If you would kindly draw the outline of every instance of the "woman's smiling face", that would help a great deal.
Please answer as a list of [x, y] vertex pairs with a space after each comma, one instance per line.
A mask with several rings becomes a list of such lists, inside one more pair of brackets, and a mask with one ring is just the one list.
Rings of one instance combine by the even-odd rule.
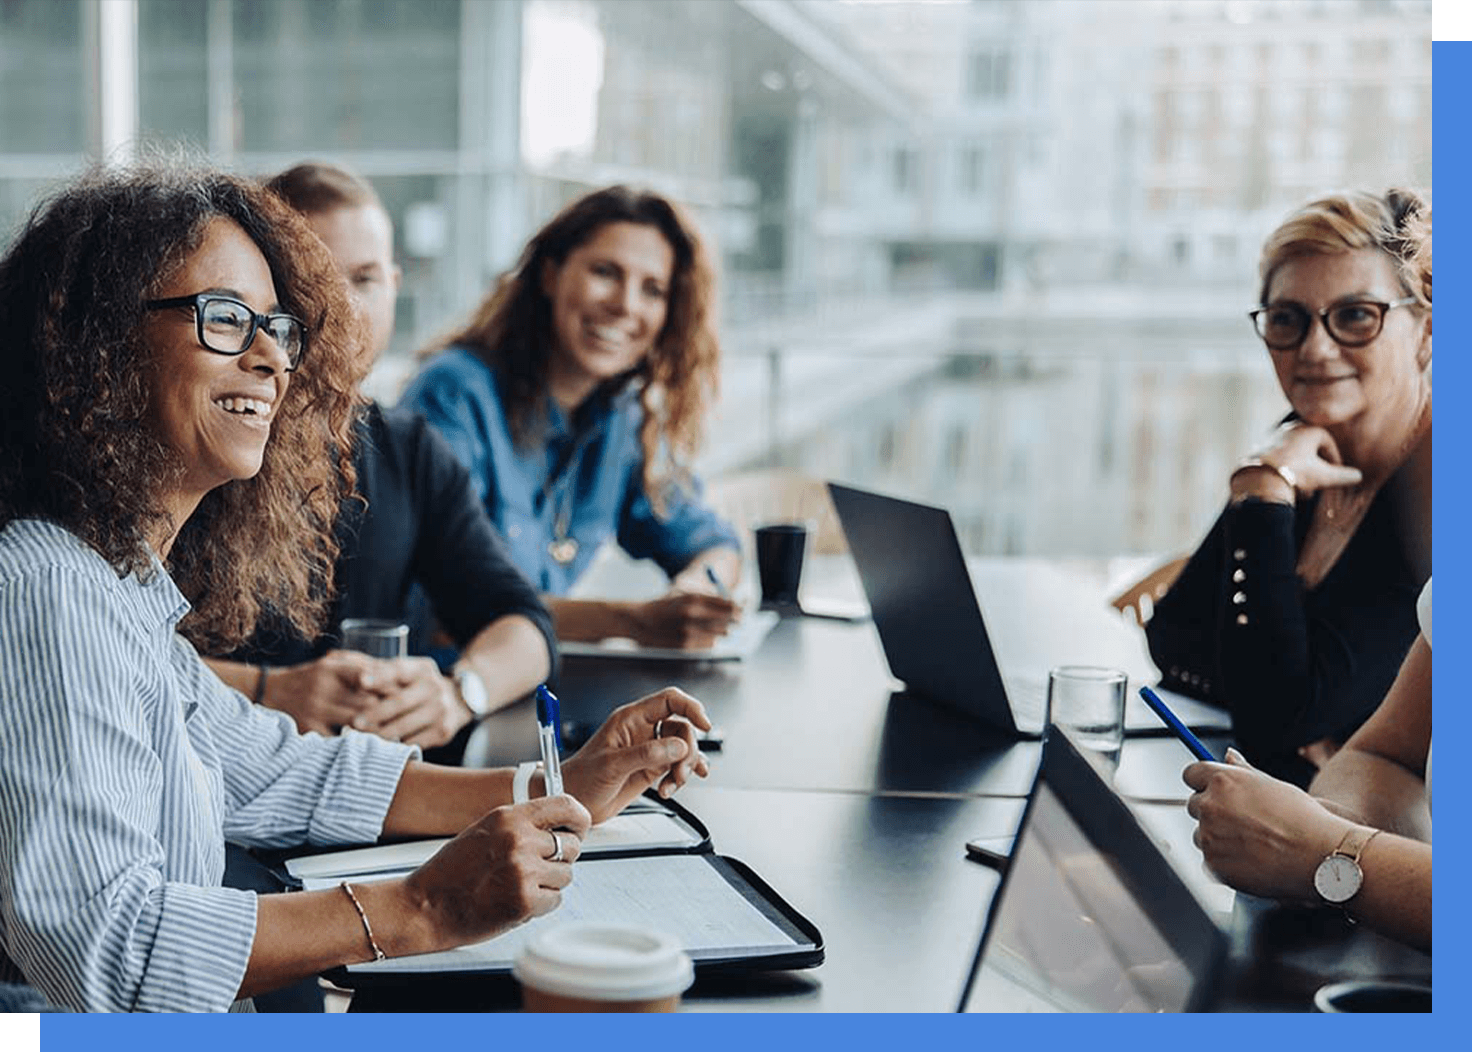
[[653, 348], [667, 317], [675, 254], [662, 232], [655, 226], [621, 221], [605, 224], [581, 245], [571, 251], [561, 265], [548, 264], [542, 276], [542, 289], [550, 301], [554, 336], [550, 374], [553, 397], [566, 408], [576, 406], [602, 382], [616, 377], [638, 366]]
[[[1407, 392], [1416, 391], [1430, 354], [1430, 316], [1411, 306], [1386, 311], [1380, 333], [1367, 345], [1346, 348], [1330, 336], [1317, 316], [1297, 348], [1269, 352], [1281, 386], [1296, 414], [1307, 423], [1331, 429], [1352, 426], [1369, 410], [1405, 402]], [[1267, 303], [1294, 302], [1314, 313], [1333, 305], [1355, 301], [1394, 302], [1406, 295], [1391, 257], [1377, 248], [1367, 248], [1344, 252], [1302, 256], [1286, 260], [1271, 277]]]
[[[272, 422], [289, 384], [288, 357], [263, 327], [245, 352], [230, 356], [209, 350], [198, 341], [193, 308], [183, 307], [149, 312], [144, 323], [143, 337], [152, 354], [153, 367], [148, 418], [159, 438], [178, 455], [186, 470], [179, 492], [170, 500], [176, 511], [189, 511], [209, 490], [232, 480], [250, 478], [260, 470]], [[242, 301], [258, 314], [281, 310], [269, 266], [260, 250], [239, 225], [221, 216], [209, 221], [198, 246], [154, 293], [159, 300], [214, 291]]]

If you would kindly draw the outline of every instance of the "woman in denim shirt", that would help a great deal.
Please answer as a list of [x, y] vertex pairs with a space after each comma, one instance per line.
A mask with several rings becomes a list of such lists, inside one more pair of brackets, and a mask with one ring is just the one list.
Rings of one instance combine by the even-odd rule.
[[[422, 414], [443, 433], [468, 469], [518, 568], [546, 594], [560, 638], [578, 641], [627, 636], [649, 645], [705, 648], [728, 630], [739, 609], [722, 594], [739, 576], [739, 546], [732, 528], [702, 504], [685, 464], [698, 446], [705, 410], [718, 380], [719, 346], [714, 323], [714, 274], [697, 231], [679, 207], [659, 195], [616, 186], [591, 193], [569, 205], [531, 239], [516, 267], [504, 277], [405, 392], [401, 404]], [[669, 593], [650, 602], [570, 600], [564, 596], [606, 540], [614, 540], [633, 557], [653, 559], [672, 579]]]

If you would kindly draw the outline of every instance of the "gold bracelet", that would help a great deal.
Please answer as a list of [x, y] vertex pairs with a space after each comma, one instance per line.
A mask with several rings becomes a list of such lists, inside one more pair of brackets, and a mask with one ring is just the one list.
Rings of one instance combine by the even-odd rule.
[[1256, 468], [1266, 469], [1276, 474], [1282, 481], [1288, 485], [1296, 496], [1298, 489], [1298, 485], [1295, 474], [1289, 469], [1283, 466], [1267, 461], [1260, 457], [1254, 456], [1246, 459], [1239, 463], [1232, 473], [1233, 477], [1245, 470]]
[[340, 885], [359, 915], [371, 949], [374, 955], [373, 960], [378, 961], [386, 960], [386, 955], [376, 942], [367, 914], [348, 882], [344, 881]]

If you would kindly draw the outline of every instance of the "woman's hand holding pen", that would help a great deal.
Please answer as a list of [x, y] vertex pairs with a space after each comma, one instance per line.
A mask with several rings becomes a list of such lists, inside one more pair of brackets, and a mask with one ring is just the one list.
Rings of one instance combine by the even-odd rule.
[[631, 605], [632, 635], [639, 642], [648, 646], [689, 649], [705, 649], [714, 645], [740, 616], [741, 608], [734, 600], [704, 591], [675, 590], [657, 599]]
[[1324, 807], [1322, 803], [1290, 783], [1275, 779], [1252, 767], [1234, 748], [1228, 750], [1226, 763], [1198, 762], [1185, 767], [1181, 777], [1194, 791], [1187, 804], [1187, 812], [1199, 822], [1193, 838], [1212, 874], [1235, 889], [1259, 896], [1313, 901], [1313, 871], [1354, 823]]
[[671, 687], [616, 709], [586, 744], [561, 765], [566, 792], [585, 804], [595, 824], [610, 818], [646, 789], [657, 785], [661, 796], [670, 797], [693, 774], [705, 778], [709, 768], [696, 743], [695, 729], [710, 730], [710, 721], [699, 701], [678, 689]]
[[402, 882], [410, 913], [429, 928], [420, 939], [410, 939], [411, 949], [383, 948], [392, 957], [401, 952], [423, 952], [421, 947], [446, 948], [484, 939], [558, 907], [562, 891], [572, 880], [571, 863], [576, 860], [590, 825], [589, 811], [577, 800], [565, 794], [497, 808], [469, 826]]

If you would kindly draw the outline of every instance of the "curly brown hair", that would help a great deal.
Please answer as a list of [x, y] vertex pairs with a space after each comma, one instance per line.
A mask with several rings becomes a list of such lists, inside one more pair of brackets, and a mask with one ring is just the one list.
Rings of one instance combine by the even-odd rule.
[[236, 222], [264, 254], [284, 310], [307, 321], [307, 354], [286, 390], [258, 475], [211, 490], [179, 530], [169, 553], [168, 571], [194, 608], [179, 628], [202, 652], [223, 652], [245, 640], [267, 604], [311, 636], [324, 618], [337, 546], [331, 530], [340, 502], [353, 494], [350, 427], [357, 399], [351, 363], [360, 325], [329, 253], [296, 212], [255, 183], [174, 158], [125, 168], [94, 169], [39, 204], [0, 262], [0, 454], [0, 529], [20, 517], [42, 518], [64, 526], [98, 551], [122, 575], [150, 576], [154, 556], [147, 539], [173, 530], [162, 498], [185, 468], [149, 425], [151, 350], [142, 337], [145, 300], [201, 242], [207, 225], [218, 216]]
[[529, 241], [515, 267], [504, 274], [462, 327], [419, 352], [426, 356], [453, 344], [470, 348], [500, 376], [507, 417], [517, 444], [528, 447], [540, 439], [544, 427], [550, 351], [555, 342], [551, 305], [540, 280], [548, 262], [557, 267], [607, 225], [620, 222], [651, 226], [660, 231], [674, 252], [674, 265], [665, 323], [648, 356], [630, 372], [603, 385], [616, 390], [632, 379], [637, 385], [644, 416], [640, 431], [644, 489], [655, 509], [663, 509], [662, 484], [687, 477], [687, 464], [700, 447], [706, 410], [718, 392], [720, 347], [717, 334], [716, 269], [696, 225], [679, 205], [658, 193], [616, 185], [592, 192], [568, 204]]

